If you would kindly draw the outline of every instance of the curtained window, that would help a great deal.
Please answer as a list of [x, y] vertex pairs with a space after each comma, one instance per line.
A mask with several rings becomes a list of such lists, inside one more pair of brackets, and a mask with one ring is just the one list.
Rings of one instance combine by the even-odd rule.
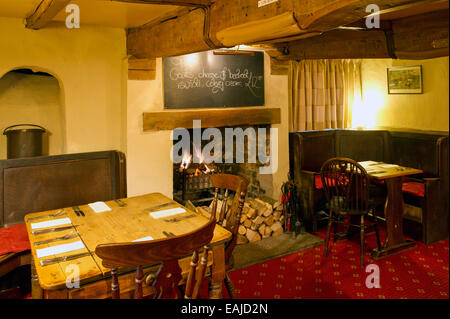
[[301, 131], [330, 129], [341, 128], [348, 128], [352, 127], [352, 112], [353, 104], [361, 100], [361, 60], [341, 59], [343, 60], [334, 59], [336, 60], [314, 60], [290, 61], [289, 81], [290, 99], [290, 132]]

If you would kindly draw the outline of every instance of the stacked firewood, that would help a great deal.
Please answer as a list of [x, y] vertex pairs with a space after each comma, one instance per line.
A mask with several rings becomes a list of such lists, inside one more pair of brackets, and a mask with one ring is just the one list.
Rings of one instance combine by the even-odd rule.
[[[251, 198], [246, 200], [241, 214], [240, 223], [238, 231], [237, 244], [242, 244], [250, 242], [255, 242], [268, 237], [281, 235], [284, 231], [285, 217], [283, 211], [283, 205], [279, 202], [275, 202], [272, 204], [259, 198], [253, 199]], [[197, 207], [196, 210], [206, 216], [210, 216], [212, 204], [208, 207]], [[217, 206], [217, 212], [220, 212], [222, 203], [219, 199]], [[232, 206], [230, 200], [228, 207]]]
[[257, 198], [255, 199], [250, 199], [245, 203], [242, 211], [238, 235], [237, 243], [241, 244], [249, 242], [255, 242], [268, 237], [281, 235], [284, 231], [283, 227], [284, 223], [284, 219], [283, 208], [280, 202], [275, 202], [273, 205], [266, 201]]

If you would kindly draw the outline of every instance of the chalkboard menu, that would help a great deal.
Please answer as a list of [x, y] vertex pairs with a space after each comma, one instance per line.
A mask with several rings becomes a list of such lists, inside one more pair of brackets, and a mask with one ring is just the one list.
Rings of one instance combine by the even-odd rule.
[[166, 109], [193, 108], [206, 108], [252, 106], [264, 106], [264, 56], [262, 52], [255, 52], [254, 56], [246, 55], [216, 55], [211, 51], [182, 56], [163, 58], [164, 76], [164, 104]]

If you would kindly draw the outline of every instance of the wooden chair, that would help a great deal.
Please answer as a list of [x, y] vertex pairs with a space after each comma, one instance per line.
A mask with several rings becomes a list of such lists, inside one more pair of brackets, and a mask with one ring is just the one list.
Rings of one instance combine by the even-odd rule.
[[[209, 248], [208, 245], [213, 237], [216, 222], [213, 217], [207, 224], [198, 229], [187, 234], [170, 238], [138, 243], [126, 243], [102, 244], [97, 246], [95, 252], [102, 260], [103, 267], [111, 268], [112, 281], [111, 286], [113, 299], [120, 299], [120, 290], [118, 278], [118, 267], [137, 266], [136, 270], [134, 299], [143, 299], [143, 292], [142, 283], [144, 278], [143, 269], [143, 265], [162, 264], [156, 274], [152, 285], [155, 290], [153, 298], [181, 298], [181, 294], [178, 287], [179, 283], [182, 279], [181, 269], [177, 260], [192, 253], [191, 266], [186, 283], [184, 298], [189, 299], [193, 299], [197, 298], [205, 275], [207, 264]], [[197, 269], [199, 258], [199, 252], [203, 247], [200, 262], [200, 267]]]
[[[352, 159], [344, 158], [333, 158], [326, 161], [323, 165], [320, 172], [322, 182], [328, 204], [329, 214], [328, 225], [325, 243], [324, 256], [327, 257], [331, 226], [337, 223], [343, 223], [342, 218], [343, 215], [350, 215], [350, 217], [355, 217], [360, 216], [360, 224], [353, 224], [350, 222], [349, 226], [358, 227], [360, 230], [361, 252], [361, 266], [363, 266], [365, 231], [374, 226], [376, 232], [378, 248], [380, 249], [381, 247], [376, 217], [372, 214], [375, 222], [367, 228], [365, 225], [365, 217], [372, 209], [370, 202], [369, 193], [370, 180], [368, 175], [364, 168]], [[334, 227], [334, 238], [336, 238], [336, 232]]]
[[[235, 298], [236, 297], [233, 283], [227, 272], [233, 268], [234, 262], [232, 255], [233, 250], [236, 245], [238, 231], [242, 210], [247, 192], [248, 182], [245, 178], [236, 175], [224, 174], [211, 175], [211, 180], [215, 190], [214, 199], [212, 205], [211, 213], [215, 216], [217, 223], [228, 230], [232, 233], [232, 239], [228, 243], [225, 249], [225, 257], [226, 269], [225, 286], [231, 298]], [[234, 196], [231, 205], [228, 205], [228, 201], [233, 194], [234, 192]], [[219, 210], [218, 202], [219, 199], [223, 202]]]

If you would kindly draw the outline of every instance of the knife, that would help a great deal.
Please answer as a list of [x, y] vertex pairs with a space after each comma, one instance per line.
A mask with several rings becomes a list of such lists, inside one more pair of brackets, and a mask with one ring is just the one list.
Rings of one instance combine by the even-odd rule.
[[37, 246], [50, 243], [53, 242], [58, 241], [71, 239], [79, 235], [78, 234], [76, 231], [74, 233], [73, 231], [61, 237], [54, 238], [41, 241], [37, 242], [34, 243], [34, 246]]
[[70, 225], [72, 226], [68, 226], [56, 228], [46, 229], [40, 230], [36, 230], [31, 232], [32, 235], [38, 235], [53, 232], [57, 232], [65, 230], [71, 229], [77, 225]]
[[127, 205], [126, 203], [119, 199], [114, 199], [114, 200], [118, 205], [120, 207], [126, 207]]
[[56, 263], [72, 260], [88, 256], [90, 256], [92, 255], [88, 252], [84, 253], [83, 253], [72, 255], [59, 257], [48, 259], [46, 259], [40, 260], [40, 264], [41, 266], [45, 266]]
[[53, 217], [57, 217], [61, 215], [65, 214], [64, 210], [61, 210], [53, 214], [42, 215], [34, 217], [29, 218], [25, 221], [28, 222], [34, 220], [35, 220], [43, 218]]

